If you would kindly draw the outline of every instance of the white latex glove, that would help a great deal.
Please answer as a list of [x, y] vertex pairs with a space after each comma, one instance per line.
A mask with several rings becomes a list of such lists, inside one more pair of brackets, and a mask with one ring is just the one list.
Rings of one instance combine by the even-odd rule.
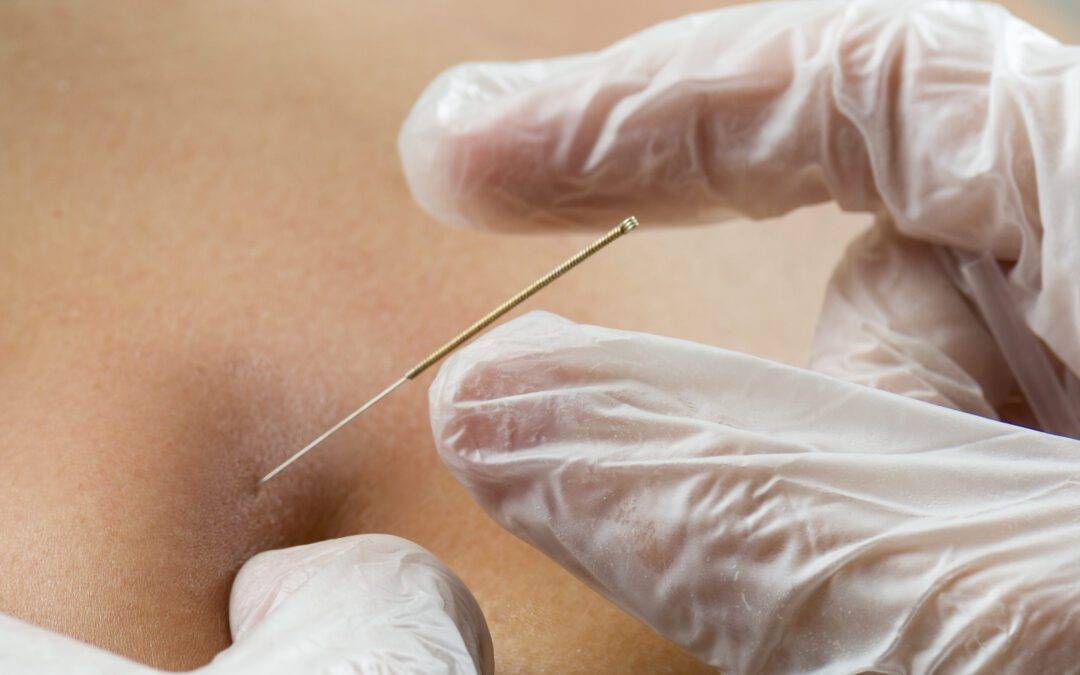
[[604, 229], [632, 213], [647, 227], [662, 223], [712, 223], [733, 214], [769, 218], [808, 204], [834, 199], [845, 209], [874, 212], [881, 226], [859, 245], [837, 275], [815, 346], [817, 369], [988, 416], [1013, 386], [989, 336], [950, 283], [930, 247], [895, 235], [987, 253], [1013, 262], [1008, 281], [1026, 322], [1074, 373], [1080, 374], [1080, 197], [1080, 48], [1062, 45], [993, 5], [965, 2], [845, 1], [768, 3], [735, 7], [664, 23], [594, 54], [512, 64], [468, 63], [443, 72], [422, 94], [401, 131], [398, 148], [416, 201], [439, 220], [494, 228], [593, 227]]
[[596, 54], [520, 64], [470, 64], [442, 74], [419, 99], [398, 140], [407, 176], [417, 200], [438, 218], [493, 228], [605, 225], [633, 212], [646, 224], [713, 222], [732, 213], [766, 218], [823, 199], [876, 214], [877, 227], [853, 246], [833, 281], [815, 341], [813, 366], [830, 376], [676, 340], [579, 325], [544, 314], [531, 314], [493, 331], [446, 362], [430, 391], [435, 440], [448, 466], [492, 516], [610, 598], [707, 661], [735, 672], [1080, 672], [1080, 443], [989, 420], [1014, 386], [996, 345], [929, 244], [945, 244], [1013, 261], [1007, 278], [1025, 321], [1074, 373], [1080, 365], [1080, 50], [1060, 44], [993, 6], [968, 2], [764, 3], [697, 15], [655, 27]]
[[[361, 535], [259, 554], [243, 566], [234, 583], [230, 604], [230, 623], [234, 644], [197, 672], [205, 675], [327, 673], [493, 673], [491, 638], [478, 604], [458, 577], [429, 552], [408, 541], [388, 535]], [[149, 675], [162, 672], [67, 637], [0, 615], [0, 673], [76, 675], [86, 674]]]
[[538, 311], [501, 326], [446, 361], [430, 390], [431, 418], [437, 446], [450, 469], [495, 520], [560, 563], [598, 591], [707, 662], [737, 673], [775, 672], [888, 673], [966, 672], [1080, 673], [1080, 442], [1029, 430], [737, 353], [678, 340], [577, 324]]

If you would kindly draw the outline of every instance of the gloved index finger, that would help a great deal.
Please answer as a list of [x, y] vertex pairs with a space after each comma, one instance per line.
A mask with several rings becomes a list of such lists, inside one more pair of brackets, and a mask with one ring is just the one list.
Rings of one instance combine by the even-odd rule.
[[[753, 119], [783, 93], [792, 67], [783, 55], [757, 44], [762, 37], [809, 22], [820, 24], [836, 14], [836, 3], [784, 6], [784, 13], [749, 6], [684, 17], [631, 36], [599, 52], [543, 61], [462, 64], [443, 73], [430, 85], [413, 108], [399, 135], [399, 150], [414, 198], [435, 217], [456, 224], [501, 228], [534, 227], [538, 225], [589, 226], [634, 213], [653, 223], [714, 219], [728, 210], [714, 191], [736, 192], [753, 179], [742, 160], [734, 171], [724, 171], [723, 158], [706, 156], [720, 146], [705, 147], [719, 123], [725, 135], [740, 134], [743, 140], [724, 139], [735, 152], [752, 142]], [[820, 190], [807, 201], [823, 201], [828, 196]]]
[[1061, 44], [989, 3], [860, 1], [766, 3], [723, 9], [661, 24], [594, 54], [517, 64], [466, 63], [443, 74], [427, 89], [406, 120], [398, 141], [406, 176], [418, 202], [441, 221], [497, 228], [596, 227], [635, 213], [644, 224], [716, 222], [733, 213], [763, 218], [832, 198], [847, 210], [886, 211], [901, 235], [1018, 261], [1010, 272], [1011, 295], [1031, 329], [1076, 373], [1080, 373], [1080, 302], [1075, 271], [1080, 263], [1080, 212], [1074, 192], [1080, 173], [1080, 116], [1070, 113], [1071, 92], [1080, 89], [1080, 50]]
[[[1021, 238], [1015, 220], [1035, 198], [1028, 141], [1010, 130], [1014, 109], [995, 110], [999, 85], [991, 84], [1006, 46], [1025, 52], [1017, 67], [1036, 71], [1046, 65], [1055, 42], [997, 8], [954, 3], [899, 3], [891, 2], [761, 3], [690, 16], [658, 25], [593, 54], [516, 64], [474, 63], [452, 68], [432, 83], [413, 109], [398, 138], [405, 172], [417, 201], [440, 220], [499, 228], [543, 225], [595, 226], [635, 212], [644, 222], [711, 223], [734, 212], [762, 218], [832, 198], [848, 209], [874, 210], [884, 204], [894, 211], [900, 231], [1015, 258]], [[1030, 103], [1052, 116], [1056, 93], [1046, 90]], [[983, 217], [971, 231], [974, 215]]]

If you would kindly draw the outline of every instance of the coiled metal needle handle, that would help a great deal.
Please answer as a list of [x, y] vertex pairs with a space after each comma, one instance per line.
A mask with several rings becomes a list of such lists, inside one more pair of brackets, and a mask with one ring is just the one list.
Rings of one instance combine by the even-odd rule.
[[430, 354], [405, 374], [405, 379], [413, 379], [445, 356], [543, 288], [548, 285], [587, 258], [619, 237], [635, 228], [637, 224], [636, 218], [629, 217], [602, 237], [506, 301], [470, 326], [444, 345]]
[[621, 236], [634, 229], [638, 223], [632, 215], [587, 247], [497, 307], [418, 363], [403, 376], [315, 439], [261, 479], [260, 484], [268, 481], [339, 429], [383, 398], [405, 382], [413, 379], [527, 299], [583, 261]]

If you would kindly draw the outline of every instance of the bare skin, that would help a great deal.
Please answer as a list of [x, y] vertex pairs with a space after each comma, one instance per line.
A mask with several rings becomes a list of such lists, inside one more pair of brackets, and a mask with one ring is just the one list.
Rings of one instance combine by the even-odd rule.
[[[522, 58], [590, 49], [663, 18], [716, 5], [708, 2], [646, 3], [627, 11], [624, 3], [471, 2], [447, 3], [173, 3], [149, 10], [139, 3], [5, 3], [0, 9], [0, 205], [0, 525], [0, 610], [157, 666], [184, 670], [204, 663], [229, 642], [226, 602], [234, 571], [256, 551], [360, 532], [389, 532], [422, 543], [458, 572], [477, 595], [491, 626], [501, 672], [694, 672], [700, 665], [490, 522], [445, 471], [433, 451], [426, 413], [426, 378], [405, 387], [260, 493], [257, 478], [335, 419], [394, 379], [428, 350], [591, 238], [585, 234], [512, 239], [439, 227], [410, 203], [394, 149], [397, 127], [424, 84], [442, 68], [461, 60]], [[830, 268], [864, 221], [823, 206], [778, 221], [705, 230], [637, 232], [552, 287], [531, 304], [583, 321], [693, 338], [793, 363], [802, 363]]]

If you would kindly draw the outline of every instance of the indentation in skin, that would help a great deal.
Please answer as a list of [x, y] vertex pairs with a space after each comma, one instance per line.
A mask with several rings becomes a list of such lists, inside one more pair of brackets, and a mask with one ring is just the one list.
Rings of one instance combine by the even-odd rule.
[[312, 424], [316, 409], [324, 405], [317, 388], [290, 385], [299, 375], [268, 352], [218, 343], [178, 348], [113, 336], [106, 340], [88, 331], [77, 350], [40, 347], [32, 360], [0, 379], [0, 391], [6, 401], [0, 443], [5, 468], [0, 506], [0, 521], [21, 523], [0, 541], [0, 556], [9, 572], [0, 588], [0, 611], [156, 665], [193, 668], [228, 644], [227, 603], [233, 575], [250, 556], [265, 549], [307, 542], [318, 537], [318, 525], [341, 501], [343, 489], [331, 462], [316, 460], [270, 490], [256, 491], [257, 477], [270, 457], [293, 446]]

